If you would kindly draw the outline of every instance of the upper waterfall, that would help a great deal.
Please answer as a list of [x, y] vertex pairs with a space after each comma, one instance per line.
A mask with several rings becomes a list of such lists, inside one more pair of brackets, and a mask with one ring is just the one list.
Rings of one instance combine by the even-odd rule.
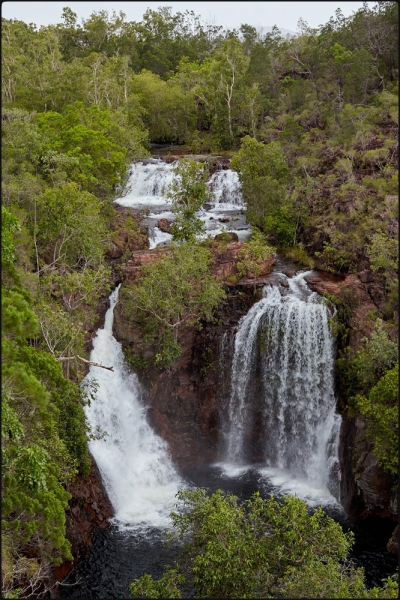
[[118, 297], [119, 286], [110, 296], [110, 307], [107, 312], [103, 329], [98, 330], [91, 354], [91, 361], [107, 365], [113, 365], [114, 372], [92, 366], [85, 380], [95, 378], [98, 385], [95, 401], [84, 408], [93, 432], [98, 428], [107, 434], [103, 438], [89, 441], [89, 448], [98, 466], [109, 497], [115, 511], [115, 519], [121, 526], [136, 527], [144, 525], [159, 526], [166, 526], [170, 523], [168, 516], [173, 507], [176, 494], [183, 484], [173, 465], [169, 456], [166, 442], [153, 431], [146, 418], [146, 408], [141, 399], [140, 387], [136, 375], [129, 370], [125, 363], [121, 345], [112, 335], [113, 313]]
[[[124, 194], [114, 201], [124, 207], [147, 211], [143, 224], [149, 227], [149, 248], [154, 248], [158, 245], [168, 243], [172, 237], [169, 233], [161, 231], [157, 225], [159, 220], [163, 218], [173, 221], [175, 217], [172, 211], [172, 204], [167, 197], [167, 191], [174, 178], [174, 163], [168, 163], [159, 158], [154, 158], [144, 161], [140, 161], [131, 165], [130, 177]], [[248, 239], [252, 229], [246, 222], [243, 212], [245, 205], [242, 197], [240, 183], [236, 172], [229, 169], [221, 169], [212, 174], [207, 183], [212, 194], [212, 201], [197, 212], [197, 216], [204, 221], [207, 235], [214, 236], [226, 230], [237, 233], [239, 240]]]

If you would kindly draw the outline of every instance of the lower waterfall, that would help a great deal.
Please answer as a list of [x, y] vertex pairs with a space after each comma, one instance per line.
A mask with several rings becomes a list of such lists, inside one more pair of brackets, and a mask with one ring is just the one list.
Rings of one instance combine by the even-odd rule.
[[136, 375], [129, 370], [125, 363], [121, 344], [113, 337], [112, 330], [115, 306], [118, 298], [119, 287], [110, 295], [110, 307], [106, 314], [104, 328], [99, 330], [94, 340], [90, 360], [100, 364], [113, 366], [114, 372], [92, 366], [85, 380], [96, 379], [98, 386], [95, 400], [85, 408], [87, 418], [94, 433], [98, 429], [107, 434], [102, 438], [89, 441], [89, 448], [98, 466], [109, 497], [115, 511], [115, 521], [121, 527], [136, 528], [142, 526], [164, 527], [170, 524], [168, 516], [176, 500], [175, 493], [184, 486], [169, 457], [166, 442], [156, 435], [146, 419], [146, 409], [141, 400], [140, 387]]
[[[281, 282], [278, 286], [267, 285], [263, 291], [263, 297], [240, 321], [235, 338], [227, 425], [225, 431], [225, 464], [227, 469], [237, 473], [238, 468], [248, 466], [253, 460], [250, 439], [257, 436], [259, 471], [282, 490], [310, 499], [338, 497], [339, 478], [338, 443], [341, 418], [335, 413], [336, 401], [334, 394], [334, 350], [328, 319], [331, 315], [324, 299], [307, 288], [304, 272], [290, 278], [280, 274]], [[258, 429], [255, 435], [254, 424], [258, 420]]]

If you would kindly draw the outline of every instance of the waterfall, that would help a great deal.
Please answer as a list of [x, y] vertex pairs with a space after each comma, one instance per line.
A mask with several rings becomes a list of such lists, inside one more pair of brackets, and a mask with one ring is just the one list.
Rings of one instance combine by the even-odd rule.
[[117, 199], [116, 202], [121, 205], [127, 207], [156, 206], [168, 204], [168, 201], [164, 194], [164, 190], [172, 183], [174, 176], [173, 168], [174, 164], [169, 164], [160, 159], [150, 159], [144, 162], [140, 161], [131, 165], [131, 171], [125, 195]]
[[146, 408], [141, 399], [141, 394], [137, 376], [129, 370], [125, 363], [121, 345], [112, 335], [114, 308], [117, 302], [119, 287], [110, 295], [110, 307], [106, 314], [104, 328], [99, 330], [94, 341], [90, 359], [94, 362], [115, 367], [113, 372], [92, 366], [85, 380], [87, 385], [89, 379], [95, 378], [98, 385], [95, 400], [85, 408], [87, 418], [93, 431], [99, 430], [106, 433], [104, 438], [89, 441], [89, 448], [98, 466], [106, 489], [115, 512], [115, 521], [122, 527], [133, 528], [143, 526], [169, 526], [168, 516], [176, 500], [175, 493], [184, 486], [169, 457], [166, 443], [153, 431], [146, 418]]
[[[262, 298], [240, 321], [236, 335], [232, 367], [228, 425], [225, 443], [227, 464], [240, 466], [251, 460], [246, 443], [246, 435], [257, 417], [260, 422], [258, 440], [263, 465], [261, 472], [266, 475], [277, 485], [300, 494], [324, 496], [337, 493], [339, 471], [338, 464], [338, 442], [340, 418], [335, 412], [336, 402], [334, 394], [334, 349], [328, 321], [330, 314], [325, 302], [318, 294], [310, 292], [304, 279], [305, 273], [301, 273], [292, 278], [281, 275], [286, 281], [285, 286], [265, 286]], [[258, 387], [254, 385], [258, 378]]]
[[[167, 163], [161, 159], [150, 159], [144, 162], [140, 161], [131, 165], [131, 171], [125, 195], [115, 199], [118, 204], [128, 207], [136, 207], [141, 205], [152, 206], [169, 204], [164, 192], [172, 182], [174, 177], [174, 169], [175, 163]], [[244, 207], [239, 180], [236, 172], [229, 169], [216, 171], [210, 178], [208, 184], [213, 196], [212, 202], [216, 208], [235, 209]]]
[[[168, 244], [172, 238], [171, 234], [161, 231], [157, 226], [159, 219], [164, 217], [170, 221], [174, 221], [174, 215], [171, 211], [172, 203], [166, 198], [166, 191], [173, 180], [175, 163], [167, 163], [158, 157], [144, 161], [140, 161], [131, 165], [130, 177], [124, 195], [116, 199], [116, 203], [124, 207], [148, 211], [143, 224], [149, 227], [149, 248], [152, 249], [160, 245]], [[228, 230], [237, 233], [239, 240], [246, 240], [251, 235], [251, 228], [246, 222], [243, 212], [245, 207], [241, 192], [241, 188], [237, 173], [231, 170], [219, 170], [212, 174], [208, 182], [208, 186], [212, 194], [210, 205], [206, 205], [198, 211], [197, 216], [204, 221], [207, 235], [215, 236], [223, 231]]]
[[244, 208], [244, 204], [241, 192], [241, 188], [237, 173], [229, 169], [225, 170], [218, 170], [210, 177], [209, 185], [214, 197], [215, 208], [232, 208], [230, 209]]

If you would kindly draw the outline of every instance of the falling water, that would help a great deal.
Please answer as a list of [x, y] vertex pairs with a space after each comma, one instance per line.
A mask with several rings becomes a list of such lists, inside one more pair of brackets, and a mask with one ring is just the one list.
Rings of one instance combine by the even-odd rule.
[[146, 409], [141, 399], [140, 387], [136, 375], [131, 372], [125, 364], [121, 345], [117, 341], [112, 334], [114, 308], [118, 298], [119, 287], [110, 295], [110, 307], [106, 314], [104, 328], [99, 330], [94, 340], [91, 361], [106, 365], [113, 365], [114, 372], [96, 367], [91, 367], [86, 380], [96, 378], [98, 385], [96, 398], [86, 409], [86, 415], [93, 431], [98, 428], [107, 435], [103, 438], [89, 441], [89, 448], [97, 464], [115, 512], [115, 520], [121, 527], [158, 526], [168, 526], [170, 522], [168, 516], [176, 500], [175, 495], [183, 485], [169, 457], [166, 443], [151, 429], [146, 417]]
[[[335, 412], [334, 381], [333, 377], [334, 351], [328, 322], [329, 308], [318, 294], [310, 292], [304, 278], [307, 273], [301, 273], [290, 279], [281, 274], [286, 281], [285, 286], [266, 286], [263, 291], [263, 297], [240, 322], [236, 335], [232, 369], [228, 428], [226, 436], [226, 457], [229, 464], [239, 466], [249, 460], [246, 444], [246, 433], [252, 426], [254, 408], [258, 402], [261, 422], [259, 444], [262, 449], [263, 472], [274, 484], [300, 495], [329, 496], [337, 493], [339, 471], [337, 454], [340, 417]], [[256, 369], [261, 375], [261, 385], [257, 390], [254, 384]]]
[[174, 177], [173, 164], [169, 164], [159, 159], [150, 159], [145, 162], [140, 161], [131, 165], [131, 172], [125, 195], [117, 199], [116, 202], [121, 205], [127, 207], [154, 206], [169, 204], [165, 196], [164, 191], [172, 182]]
[[224, 170], [218, 170], [210, 178], [209, 186], [213, 193], [214, 197], [215, 208], [225, 208], [229, 205], [232, 209], [243, 208], [244, 204], [242, 196], [240, 183], [236, 172], [229, 169]]
[[[124, 195], [114, 200], [118, 204], [125, 207], [141, 210], [147, 210], [148, 214], [144, 222], [149, 228], [149, 245], [150, 249], [162, 244], [168, 244], [172, 238], [170, 234], [159, 229], [157, 224], [161, 217], [173, 222], [175, 215], [171, 212], [172, 206], [166, 195], [167, 190], [174, 178], [174, 167], [176, 163], [167, 163], [161, 159], [154, 158], [132, 164], [130, 177]], [[212, 195], [210, 206], [207, 205], [198, 211], [197, 216], [204, 221], [207, 235], [215, 236], [225, 230], [233, 231], [237, 234], [240, 240], [248, 239], [252, 229], [247, 225], [243, 213], [244, 205], [237, 173], [228, 169], [216, 171], [210, 178], [208, 184]]]

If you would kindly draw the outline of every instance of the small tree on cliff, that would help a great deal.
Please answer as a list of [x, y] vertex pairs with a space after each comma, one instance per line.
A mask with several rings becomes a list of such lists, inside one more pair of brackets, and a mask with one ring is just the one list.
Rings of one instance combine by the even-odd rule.
[[189, 241], [194, 239], [205, 232], [205, 227], [203, 221], [196, 216], [196, 212], [201, 208], [203, 204], [211, 200], [211, 194], [207, 185], [207, 180], [209, 176], [209, 172], [205, 165], [183, 157], [174, 168], [175, 177], [167, 192], [167, 196], [173, 203], [173, 211], [176, 216], [175, 220], [171, 227], [171, 231], [174, 240], [183, 241]]
[[214, 310], [225, 293], [209, 272], [211, 253], [207, 248], [195, 243], [184, 243], [179, 246], [171, 244], [169, 254], [156, 261], [142, 267], [142, 276], [139, 283], [123, 291], [121, 298], [126, 305], [129, 313], [141, 324], [145, 334], [144, 338], [145, 342], [154, 342], [156, 350], [153, 362], [159, 366], [167, 366], [180, 354], [181, 348], [178, 343], [178, 331], [181, 326], [199, 324], [200, 319], [210, 319]]

